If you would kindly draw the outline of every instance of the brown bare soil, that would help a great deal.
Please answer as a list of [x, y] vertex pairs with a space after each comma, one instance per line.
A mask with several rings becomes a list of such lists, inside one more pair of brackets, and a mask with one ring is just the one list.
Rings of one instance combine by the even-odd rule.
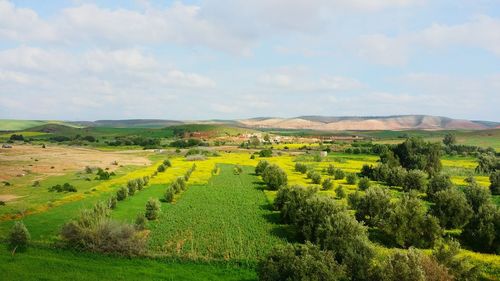
[[[102, 151], [94, 149], [74, 147], [58, 146], [47, 146], [45, 149], [40, 146], [30, 145], [13, 145], [13, 148], [0, 148], [0, 181], [6, 181], [15, 177], [21, 177], [31, 173], [40, 175], [40, 179], [44, 178], [48, 176], [65, 174], [69, 171], [83, 170], [86, 166], [95, 167], [108, 168], [113, 171], [121, 165], [149, 165], [150, 161], [145, 156], [144, 151]], [[117, 165], [113, 164], [116, 160]]]

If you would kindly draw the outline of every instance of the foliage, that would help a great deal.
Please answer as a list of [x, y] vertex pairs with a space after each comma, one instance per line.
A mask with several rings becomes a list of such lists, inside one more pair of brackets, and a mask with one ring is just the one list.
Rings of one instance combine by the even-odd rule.
[[449, 175], [444, 174], [439, 174], [435, 175], [430, 179], [427, 190], [427, 194], [431, 197], [435, 194], [440, 191], [451, 189], [453, 186]]
[[52, 192], [56, 191], [57, 192], [77, 192], [77, 191], [76, 187], [68, 183], [64, 183], [63, 185], [58, 184], [53, 186], [49, 188], [49, 191]]
[[462, 280], [466, 281], [471, 280], [479, 280], [479, 267], [472, 264], [468, 257], [459, 256], [461, 250], [459, 241], [454, 240], [450, 240], [445, 242], [443, 241], [439, 242], [434, 248], [432, 252], [432, 257], [440, 264], [446, 267], [448, 271], [454, 278], [454, 280]]
[[334, 181], [330, 178], [326, 178], [323, 182], [322, 185], [322, 189], [325, 190], [329, 190], [333, 189], [334, 185]]
[[427, 188], [427, 174], [424, 172], [420, 170], [411, 170], [407, 172], [403, 181], [403, 190], [407, 192], [413, 190], [419, 191], [421, 192], [425, 192]]
[[255, 169], [255, 174], [257, 175], [261, 175], [267, 167], [268, 165], [269, 167], [269, 162], [265, 160], [260, 160], [257, 165]]
[[273, 153], [271, 149], [264, 149], [260, 151], [259, 154], [260, 157], [272, 157], [272, 153]]
[[160, 210], [161, 210], [160, 206], [160, 202], [156, 199], [151, 198], [147, 201], [146, 206], [145, 217], [149, 220], [154, 220], [158, 218]]
[[432, 175], [439, 172], [442, 166], [440, 161], [441, 149], [440, 145], [436, 143], [425, 142], [420, 138], [412, 138], [407, 139], [406, 141], [391, 148], [394, 154], [394, 155], [398, 160], [401, 166], [408, 170], [414, 170], [416, 169], [425, 171], [429, 174]]
[[360, 178], [358, 183], [358, 187], [360, 190], [364, 190], [368, 189], [371, 185], [371, 183], [369, 179], [365, 177], [361, 177], [363, 178]]
[[326, 170], [327, 174], [331, 176], [334, 176], [335, 170], [335, 169], [334, 165], [330, 164], [329, 164]]
[[476, 168], [476, 172], [481, 173], [491, 173], [497, 170], [500, 170], [500, 160], [493, 154], [488, 154], [490, 153], [486, 154], [481, 154], [478, 158], [478, 165]]
[[172, 202], [174, 197], [175, 191], [170, 185], [165, 191], [163, 198], [165, 202], [169, 203]]
[[112, 195], [108, 200], [108, 207], [111, 209], [115, 209], [117, 204], [117, 197], [116, 195]]
[[483, 187], [478, 185], [475, 181], [470, 182], [468, 186], [464, 187], [464, 191], [466, 198], [472, 209], [475, 213], [477, 213], [481, 206], [490, 202], [491, 202], [491, 194], [488, 188]]
[[340, 169], [336, 169], [334, 173], [334, 179], [337, 180], [343, 179], [345, 177], [345, 173]]
[[311, 280], [326, 281], [345, 280], [346, 276], [344, 267], [340, 265], [336, 262], [332, 253], [328, 251], [323, 251], [310, 243], [303, 245], [289, 245], [274, 248], [267, 257], [259, 263], [257, 271], [260, 281], [276, 281], [285, 280], [294, 281]]
[[305, 205], [305, 201], [313, 196], [317, 191], [316, 189], [312, 188], [308, 188], [301, 186], [296, 185], [291, 187], [285, 186], [280, 188], [277, 193], [274, 203], [274, 208], [280, 212], [281, 221], [284, 223], [294, 223], [300, 211], [301, 207]]
[[287, 184], [287, 175], [285, 171], [275, 164], [271, 164], [266, 167], [262, 173], [262, 178], [264, 182], [268, 187], [269, 189], [274, 190], [278, 190], [279, 187], [284, 186]]
[[500, 195], [500, 170], [498, 170], [490, 174], [489, 178], [490, 182], [490, 190], [493, 195]]
[[468, 203], [464, 193], [456, 189], [445, 189], [447, 190], [442, 190], [434, 194], [433, 201], [434, 204], [431, 207], [431, 212], [439, 221], [441, 226], [445, 228], [460, 228], [467, 223], [472, 215], [472, 209]]
[[357, 178], [357, 176], [353, 173], [349, 173], [348, 175], [347, 173], [346, 180], [347, 184], [353, 185], [356, 184]]
[[456, 143], [456, 138], [455, 134], [451, 133], [447, 133], [444, 137], [443, 140], [443, 144], [447, 146], [448, 146], [452, 145]]
[[388, 218], [384, 223], [383, 229], [390, 238], [391, 236], [397, 244], [403, 247], [415, 246], [418, 247], [427, 247], [432, 246], [441, 235], [441, 230], [439, 226], [439, 221], [434, 217], [427, 214], [427, 210], [423, 203], [414, 192], [404, 194], [400, 200], [395, 203]]
[[385, 219], [387, 219], [390, 213], [391, 204], [390, 203], [391, 198], [390, 194], [387, 189], [377, 186], [368, 188], [363, 196], [358, 193], [358, 192], [351, 194], [349, 202], [352, 209], [356, 210], [356, 218], [361, 221], [364, 221], [367, 225], [372, 226], [380, 226]]
[[157, 168], [157, 172], [165, 172], [166, 168], [164, 164], [160, 164]]
[[487, 203], [482, 204], [469, 221], [464, 227], [462, 234], [463, 239], [476, 250], [480, 251], [500, 253], [500, 212], [499, 208], [491, 203], [487, 202]]
[[341, 199], [345, 198], [346, 194], [344, 189], [342, 185], [338, 185], [336, 189], [335, 188], [335, 192], [338, 198]]
[[145, 230], [146, 228], [147, 221], [144, 215], [145, 214], [138, 214], [135, 221], [134, 226], [135, 229], [139, 231]]
[[126, 199], [128, 197], [129, 191], [127, 187], [122, 187], [117, 191], [116, 196], [118, 201], [122, 201]]
[[308, 166], [302, 163], [298, 163], [298, 161], [295, 165], [295, 171], [300, 172], [300, 173], [305, 174], [306, 173], [308, 168], [306, 167]]
[[23, 250], [28, 246], [30, 238], [30, 234], [28, 230], [22, 221], [16, 221], [11, 229], [10, 234], [9, 232], [8, 242], [11, 249], [16, 249]]
[[138, 255], [144, 251], [145, 245], [145, 239], [135, 230], [133, 226], [115, 221], [109, 219], [109, 209], [104, 203], [98, 203], [91, 209], [86, 209], [82, 211], [78, 217], [65, 224], [61, 231], [61, 236], [66, 246], [77, 249], [106, 253], [115, 253], [127, 256], [133, 256]]
[[321, 176], [317, 171], [316, 173], [315, 171], [311, 173], [310, 178], [311, 179], [313, 184], [320, 184], [321, 182]]
[[103, 168], [98, 168], [98, 170], [96, 174], [97, 175], [96, 179], [99, 180], [106, 180], [111, 179], [109, 178], [115, 174], [113, 172], [109, 173], [109, 172], [102, 169]]
[[400, 166], [396, 166], [398, 167], [394, 167], [390, 168], [387, 176], [386, 181], [387, 185], [392, 186], [403, 186], [405, 182], [405, 179], [407, 175], [407, 171], [403, 168]]

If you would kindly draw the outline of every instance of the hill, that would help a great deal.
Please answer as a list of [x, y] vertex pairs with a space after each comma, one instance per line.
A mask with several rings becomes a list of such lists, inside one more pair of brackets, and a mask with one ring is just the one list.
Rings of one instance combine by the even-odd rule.
[[258, 118], [239, 120], [242, 125], [255, 128], [292, 129], [305, 129], [323, 131], [352, 131], [375, 130], [481, 130], [493, 128], [499, 125], [500, 123], [487, 121], [475, 121], [450, 118], [446, 117], [423, 115], [399, 115], [395, 116], [352, 117], [303, 116], [290, 118]]

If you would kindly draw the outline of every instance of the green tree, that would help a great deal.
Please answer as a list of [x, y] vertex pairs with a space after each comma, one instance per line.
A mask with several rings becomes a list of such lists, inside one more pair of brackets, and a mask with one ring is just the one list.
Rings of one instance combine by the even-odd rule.
[[278, 166], [274, 164], [271, 164], [266, 167], [262, 173], [262, 178], [264, 182], [268, 187], [269, 189], [274, 190], [278, 190], [279, 187], [284, 186], [287, 184], [287, 174]]
[[340, 169], [336, 169], [334, 173], [334, 179], [337, 180], [343, 179], [345, 177], [345, 173]]
[[338, 185], [336, 189], [335, 188], [335, 192], [338, 198], [341, 199], [345, 198], [346, 196], [345, 190], [344, 189], [342, 185]]
[[330, 176], [334, 176], [335, 170], [335, 169], [334, 165], [330, 164], [329, 164], [326, 170], [327, 174]]
[[391, 206], [390, 202], [391, 196], [388, 190], [382, 187], [374, 186], [367, 189], [364, 196], [357, 193], [357, 195], [353, 195], [351, 200], [349, 200], [350, 205], [356, 212], [356, 218], [360, 221], [364, 221], [367, 225], [372, 226], [380, 226], [383, 221], [387, 219], [390, 213]]
[[497, 206], [492, 203], [488, 202], [481, 205], [477, 211], [472, 217], [467, 225], [465, 225], [462, 234], [462, 238], [477, 251], [488, 252], [494, 252], [498, 254], [500, 253], [500, 211]]
[[172, 202], [175, 194], [175, 191], [170, 185], [165, 191], [163, 200], [168, 203]]
[[321, 175], [317, 172], [313, 171], [315, 172], [312, 172], [311, 177], [310, 177], [312, 181], [313, 184], [320, 184], [321, 182]]
[[291, 187], [285, 186], [281, 187], [278, 191], [274, 203], [274, 208], [280, 212], [280, 217], [283, 223], [294, 223], [298, 215], [301, 211], [301, 208], [305, 205], [305, 201], [313, 196], [318, 190], [314, 188], [308, 188], [301, 186], [296, 185]]
[[405, 178], [406, 178], [407, 172], [403, 167], [399, 166], [391, 168], [390, 167], [387, 177], [385, 181], [386, 181], [387, 185], [392, 186], [403, 186]]
[[346, 210], [342, 205], [336, 203], [334, 199], [327, 197], [315, 195], [301, 202], [300, 211], [296, 212], [296, 216], [294, 222], [299, 234], [304, 240], [311, 241], [317, 241], [319, 238], [317, 234], [318, 229], [325, 221], [328, 216]]
[[257, 175], [261, 175], [267, 166], [269, 166], [269, 162], [265, 160], [260, 160], [257, 165], [255, 169], [255, 174]]
[[437, 218], [427, 214], [426, 207], [414, 191], [409, 193], [405, 193], [400, 200], [395, 203], [388, 218], [384, 224], [383, 228], [387, 235], [392, 238], [399, 245], [403, 247], [415, 246], [418, 247], [428, 247], [433, 245], [437, 239], [441, 237], [441, 230]]
[[436, 193], [440, 191], [451, 189], [453, 186], [449, 175], [443, 174], [437, 174], [432, 177], [429, 182], [427, 190], [427, 194], [431, 197]]
[[447, 133], [444, 137], [443, 140], [443, 144], [447, 146], [448, 146], [452, 145], [456, 143], [456, 138], [455, 134], [451, 133]]
[[362, 177], [361, 179], [360, 177], [358, 184], [358, 188], [361, 190], [365, 190], [369, 188], [371, 184], [370, 180], [368, 178], [364, 177]]
[[325, 190], [329, 190], [333, 189], [334, 185], [334, 181], [330, 178], [328, 178], [324, 180], [322, 184], [322, 189]]
[[154, 220], [158, 218], [160, 210], [161, 210], [161, 206], [160, 202], [156, 199], [151, 198], [147, 201], [146, 206], [145, 217], [149, 220]]
[[128, 188], [126, 187], [122, 187], [117, 191], [116, 196], [118, 201], [122, 201], [126, 199], [128, 196]]
[[307, 166], [305, 164], [301, 163], [296, 163], [295, 166], [295, 171], [299, 172], [303, 174], [305, 174], [307, 171]]
[[404, 179], [403, 184], [403, 190], [407, 192], [413, 190], [419, 191], [421, 192], [425, 192], [427, 188], [427, 174], [424, 172], [420, 170], [412, 170], [408, 171]]
[[348, 175], [347, 173], [346, 180], [347, 184], [352, 185], [356, 184], [357, 180], [357, 176], [353, 173], [349, 173]]
[[464, 188], [464, 192], [467, 200], [472, 209], [475, 213], [477, 213], [480, 207], [483, 205], [491, 202], [491, 194], [488, 188], [487, 188], [480, 186], [474, 181]]
[[464, 193], [456, 189], [449, 189], [445, 190], [442, 190], [436, 193], [433, 197], [433, 201], [434, 203], [431, 207], [431, 213], [440, 221], [440, 225], [445, 228], [460, 228], [467, 223], [472, 215], [472, 209], [468, 203]]
[[10, 247], [13, 249], [19, 250], [23, 250], [28, 246], [30, 238], [30, 234], [28, 230], [22, 221], [16, 221], [10, 231], [8, 240], [9, 242]]
[[279, 281], [283, 280], [292, 281], [315, 280], [321, 281], [322, 280], [327, 281], [346, 280], [345, 268], [337, 263], [332, 252], [326, 251], [322, 251], [316, 246], [310, 243], [294, 245], [288, 244], [274, 248], [266, 258], [259, 262], [256, 270], [260, 281]]
[[490, 190], [493, 195], [500, 195], [500, 170], [498, 170], [490, 174], [489, 178], [490, 182]]
[[478, 280], [480, 271], [478, 266], [473, 265], [469, 257], [459, 255], [461, 251], [460, 242], [453, 240], [449, 240], [445, 242], [443, 241], [438, 243], [434, 248], [432, 252], [432, 257], [440, 264], [441, 264], [447, 268], [449, 272], [454, 278], [454, 280], [461, 280], [465, 281], [472, 280]]
[[500, 161], [495, 155], [491, 154], [481, 154], [478, 158], [478, 165], [476, 168], [476, 172], [481, 173], [491, 173], [497, 170], [500, 170]]
[[398, 159], [401, 166], [408, 170], [414, 170], [416, 169], [426, 171], [428, 174], [433, 175], [441, 170], [442, 166], [440, 161], [441, 151], [441, 146], [437, 143], [424, 142], [421, 138], [408, 138], [406, 141], [393, 147], [392, 150], [396, 158]]

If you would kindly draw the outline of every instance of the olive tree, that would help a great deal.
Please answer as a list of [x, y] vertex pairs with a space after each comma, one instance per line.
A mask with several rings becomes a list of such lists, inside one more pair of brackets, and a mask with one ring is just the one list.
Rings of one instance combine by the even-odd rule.
[[267, 166], [262, 173], [262, 178], [264, 182], [268, 187], [269, 189], [274, 190], [278, 190], [279, 187], [284, 186], [287, 184], [287, 174], [278, 166], [274, 164]]
[[431, 207], [431, 213], [440, 221], [440, 225], [445, 228], [460, 228], [467, 223], [472, 215], [472, 209], [467, 201], [464, 193], [456, 189], [449, 189], [447, 190], [442, 190], [434, 194], [433, 201], [434, 203]]

